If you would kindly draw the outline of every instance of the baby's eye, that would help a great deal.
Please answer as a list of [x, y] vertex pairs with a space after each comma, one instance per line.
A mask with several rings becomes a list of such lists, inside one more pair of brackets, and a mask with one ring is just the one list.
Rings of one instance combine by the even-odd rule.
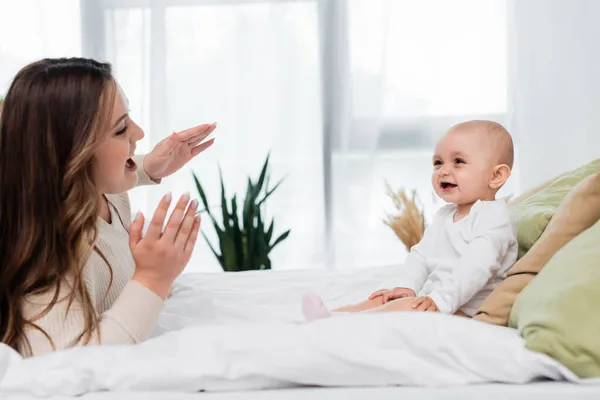
[[434, 166], [438, 166], [442, 165], [442, 164], [441, 160], [434, 160], [433, 163]]
[[456, 164], [463, 164], [465, 163], [464, 159], [460, 158], [456, 158], [455, 161]]

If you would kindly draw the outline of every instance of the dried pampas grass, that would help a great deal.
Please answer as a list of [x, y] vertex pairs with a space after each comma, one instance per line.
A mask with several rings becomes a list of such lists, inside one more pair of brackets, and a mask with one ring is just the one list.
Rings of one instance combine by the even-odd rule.
[[387, 214], [383, 222], [390, 227], [404, 244], [408, 251], [422, 239], [425, 228], [425, 222], [422, 205], [415, 190], [413, 190], [410, 198], [402, 188], [395, 193], [386, 181], [387, 193], [393, 201], [395, 207], [399, 213], [395, 214]]

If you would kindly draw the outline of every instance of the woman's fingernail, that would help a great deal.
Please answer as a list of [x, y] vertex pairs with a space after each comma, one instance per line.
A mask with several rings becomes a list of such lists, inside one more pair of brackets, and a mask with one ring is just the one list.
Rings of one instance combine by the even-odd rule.
[[195, 208], [198, 206], [198, 201], [197, 199], [193, 199], [191, 203], [190, 207]]
[[187, 203], [188, 200], [189, 202], [190, 194], [190, 193], [191, 192], [187, 191], [182, 195], [182, 199]]
[[135, 218], [134, 220], [136, 221], [141, 219], [142, 215], [141, 211], [138, 211], [136, 214]]
[[169, 192], [164, 196], [164, 200], [168, 202], [170, 202], [172, 198], [172, 194], [173, 193]]

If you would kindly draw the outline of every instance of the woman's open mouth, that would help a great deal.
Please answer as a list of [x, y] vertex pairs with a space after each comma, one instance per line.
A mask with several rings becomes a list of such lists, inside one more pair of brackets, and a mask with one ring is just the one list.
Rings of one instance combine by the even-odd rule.
[[130, 158], [126, 161], [125, 165], [126, 169], [131, 170], [129, 171], [134, 171], [137, 169], [137, 165], [136, 164], [133, 160], [134, 159]]

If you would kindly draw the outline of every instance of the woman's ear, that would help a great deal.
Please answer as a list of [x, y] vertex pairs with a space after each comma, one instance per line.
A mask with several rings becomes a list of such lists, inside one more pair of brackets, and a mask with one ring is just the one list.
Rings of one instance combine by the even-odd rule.
[[495, 166], [489, 183], [489, 187], [493, 189], [498, 189], [504, 185], [504, 184], [511, 175], [511, 171], [509, 167], [505, 164]]

